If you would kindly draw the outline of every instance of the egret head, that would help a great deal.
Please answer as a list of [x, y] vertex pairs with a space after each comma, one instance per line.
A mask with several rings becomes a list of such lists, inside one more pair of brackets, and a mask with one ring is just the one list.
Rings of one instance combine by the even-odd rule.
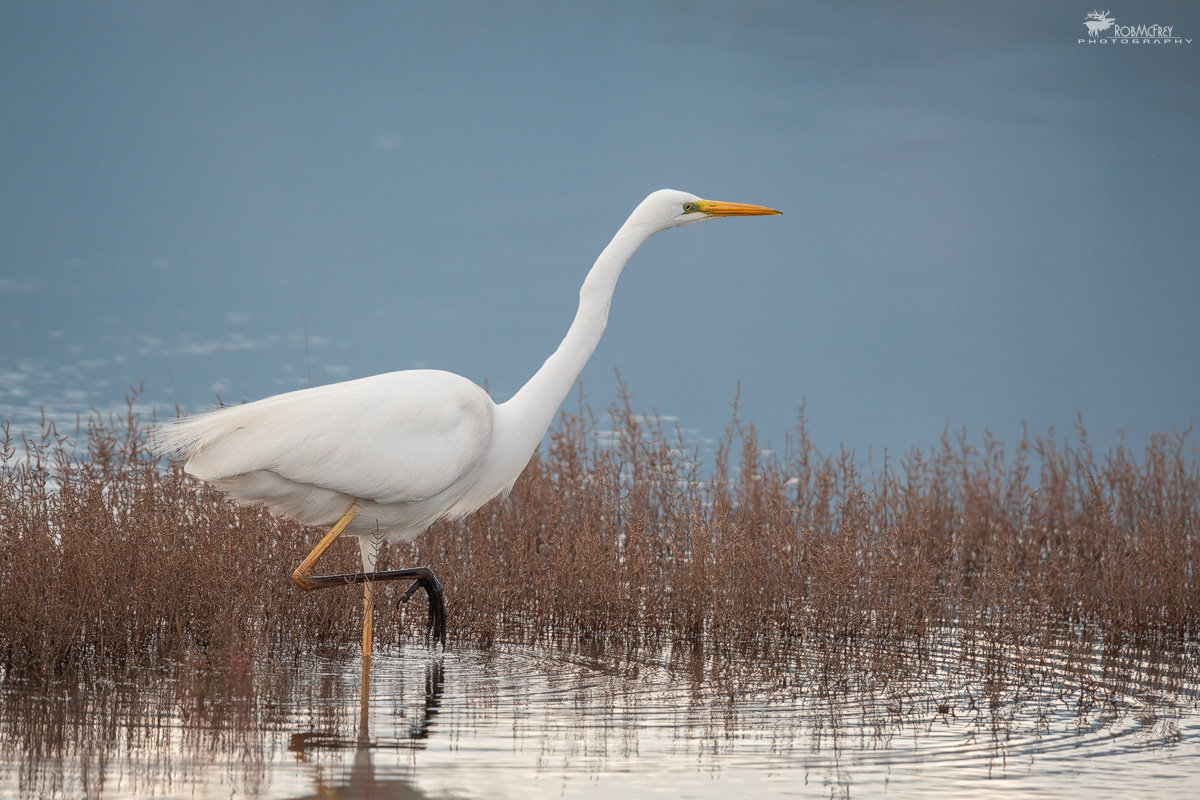
[[701, 220], [732, 216], [775, 215], [781, 212], [761, 206], [705, 200], [687, 192], [665, 189], [654, 192], [645, 199], [635, 213], [639, 216], [644, 217], [643, 221], [659, 230], [687, 225]]

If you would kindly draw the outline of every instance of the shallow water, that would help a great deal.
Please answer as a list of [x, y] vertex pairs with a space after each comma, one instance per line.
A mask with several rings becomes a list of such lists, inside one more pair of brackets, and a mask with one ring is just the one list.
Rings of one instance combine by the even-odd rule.
[[929, 652], [824, 652], [784, 660], [669, 648], [612, 654], [581, 646], [568, 649], [509, 645], [438, 652], [415, 644], [375, 654], [372, 698], [364, 714], [359, 701], [359, 664], [312, 657], [287, 665], [229, 663], [216, 672], [179, 667], [168, 674], [139, 674], [123, 681], [90, 680], [84, 688], [37, 689], [9, 679], [0, 706], [0, 797], [590, 797], [663, 795], [675, 797], [780, 796], [983, 796], [1018, 790], [1024, 796], [1125, 797], [1160, 791], [1175, 796], [1200, 784], [1200, 716], [1195, 661], [1183, 653], [1148, 655], [1074, 647], [1011, 650], [959, 642]]

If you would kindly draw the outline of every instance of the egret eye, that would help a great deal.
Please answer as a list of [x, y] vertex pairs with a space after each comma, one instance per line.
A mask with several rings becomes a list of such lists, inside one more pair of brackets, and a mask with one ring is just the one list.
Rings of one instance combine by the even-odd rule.
[[683, 210], [684, 214], [694, 213], [699, 210], [697, 203], [693, 202], [688, 202], [683, 205]]

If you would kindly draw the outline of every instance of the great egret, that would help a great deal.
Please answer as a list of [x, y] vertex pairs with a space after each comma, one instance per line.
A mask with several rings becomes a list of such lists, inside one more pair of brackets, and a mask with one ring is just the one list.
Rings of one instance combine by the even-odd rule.
[[[600, 255], [582, 285], [577, 314], [561, 344], [536, 373], [511, 399], [497, 405], [481, 387], [459, 375], [435, 370], [401, 371], [296, 391], [179, 420], [160, 429], [156, 440], [161, 451], [176, 451], [186, 458], [185, 471], [243, 503], [264, 506], [271, 512], [307, 525], [333, 527], [292, 575], [295, 583], [304, 590], [364, 582], [364, 690], [371, 646], [371, 581], [413, 579], [402, 599], [406, 600], [421, 586], [431, 603], [429, 624], [435, 639], [445, 642], [445, 608], [441, 586], [430, 568], [375, 571], [379, 546], [386, 541], [411, 541], [437, 519], [463, 517], [513, 486], [602, 335], [617, 278], [636, 248], [658, 231], [719, 217], [779, 214], [762, 206], [708, 201], [680, 191], [660, 189], [641, 202]], [[312, 577], [312, 566], [342, 533], [359, 538], [363, 573]]]

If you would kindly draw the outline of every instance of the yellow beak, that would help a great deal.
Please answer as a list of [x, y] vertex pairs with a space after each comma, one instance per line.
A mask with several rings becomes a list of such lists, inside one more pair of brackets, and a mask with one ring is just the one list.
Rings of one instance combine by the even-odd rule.
[[711, 217], [745, 216], [762, 215], [776, 215], [782, 213], [776, 210], [761, 206], [745, 204], [711, 201], [700, 201], [698, 205], [701, 212]]

